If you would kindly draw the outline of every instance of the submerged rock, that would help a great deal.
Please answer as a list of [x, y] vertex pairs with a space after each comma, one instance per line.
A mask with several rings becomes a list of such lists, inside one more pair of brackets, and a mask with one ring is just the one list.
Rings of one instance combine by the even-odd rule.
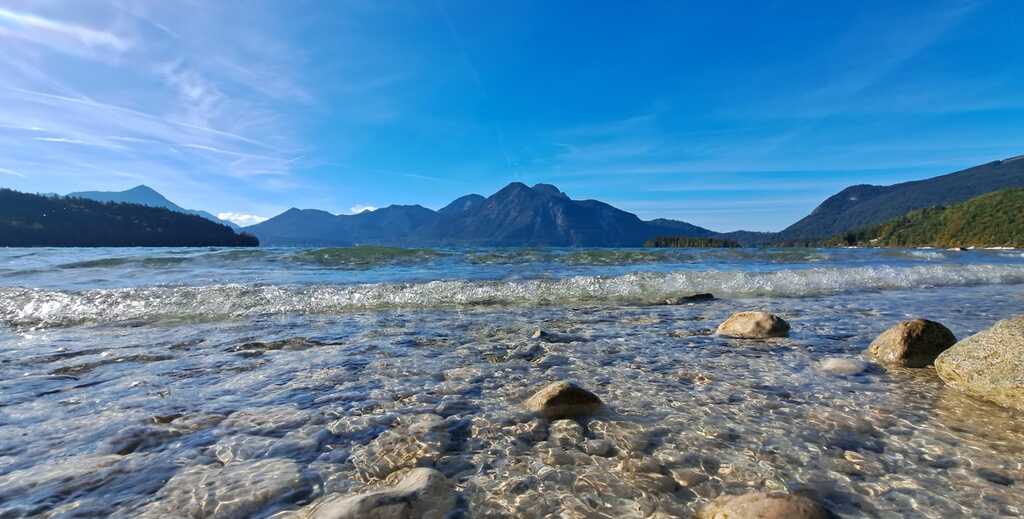
[[1024, 314], [998, 322], [990, 328], [964, 339], [942, 353], [934, 362], [938, 376], [948, 385], [975, 397], [1020, 410], [1024, 410]]
[[955, 344], [957, 340], [950, 330], [938, 322], [922, 319], [915, 319], [901, 322], [882, 333], [869, 345], [868, 354], [876, 361], [885, 365], [912, 368], [921, 368], [931, 365], [938, 355]]
[[760, 311], [746, 311], [735, 313], [719, 325], [717, 335], [734, 338], [753, 339], [780, 337], [786, 337], [790, 330], [790, 325], [783, 319], [773, 314]]
[[581, 337], [553, 332], [551, 332], [538, 328], [532, 333], [531, 338], [542, 342], [553, 343], [568, 343], [582, 341]]
[[374, 491], [351, 496], [329, 497], [312, 507], [302, 516], [312, 519], [443, 519], [455, 508], [456, 497], [446, 477], [436, 470], [429, 468], [417, 468], [409, 471], [398, 484], [389, 489]]
[[562, 448], [567, 449], [575, 447], [584, 441], [584, 432], [582, 426], [574, 420], [563, 419], [552, 422], [549, 427], [549, 443], [552, 443]]
[[696, 519], [827, 519], [834, 516], [819, 503], [807, 497], [796, 494], [771, 494], [759, 492], [735, 496], [725, 495], [716, 499], [697, 512]]
[[383, 479], [398, 469], [431, 466], [447, 451], [450, 438], [447, 423], [439, 415], [425, 414], [411, 417], [401, 417], [398, 427], [384, 432], [366, 446], [358, 448], [350, 459], [366, 480]]
[[671, 297], [664, 300], [664, 305], [678, 305], [690, 303], [694, 303], [712, 301], [716, 299], [714, 295], [710, 293], [700, 293], [691, 295], [676, 297]]
[[277, 458], [246, 462], [234, 463], [221, 467], [217, 465], [196, 465], [183, 469], [168, 481], [158, 495], [158, 500], [144, 512], [143, 517], [201, 517], [229, 519], [250, 517], [270, 504], [308, 493], [310, 485], [303, 475], [300, 466], [292, 460]]
[[860, 360], [856, 359], [834, 357], [822, 360], [819, 365], [820, 371], [833, 375], [846, 376], [859, 374], [864, 371], [867, 367], [866, 363]]
[[526, 400], [523, 405], [528, 410], [541, 415], [550, 420], [557, 420], [563, 418], [573, 418], [589, 416], [596, 413], [601, 408], [603, 404], [599, 397], [572, 382], [566, 381], [559, 381], [545, 387]]

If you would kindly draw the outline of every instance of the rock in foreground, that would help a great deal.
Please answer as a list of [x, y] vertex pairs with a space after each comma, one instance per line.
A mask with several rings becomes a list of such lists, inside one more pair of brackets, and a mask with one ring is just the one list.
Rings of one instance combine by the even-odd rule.
[[922, 319], [916, 319], [901, 322], [882, 333], [872, 342], [868, 349], [869, 356], [882, 365], [911, 368], [921, 368], [931, 365], [939, 354], [956, 344], [956, 338], [950, 330], [938, 322]]
[[997, 322], [990, 328], [958, 342], [939, 356], [935, 362], [937, 374], [946, 384], [973, 396], [1015, 409], [1024, 410], [1024, 315]]
[[550, 420], [556, 420], [564, 418], [575, 418], [588, 416], [597, 412], [603, 405], [599, 397], [571, 382], [565, 381], [559, 381], [545, 387], [526, 400], [523, 405], [527, 410], [541, 415]]
[[760, 311], [748, 311], [735, 313], [717, 327], [717, 334], [726, 337], [748, 339], [760, 339], [787, 336], [790, 330], [790, 325], [783, 319], [773, 314]]
[[330, 498], [312, 507], [305, 516], [311, 519], [407, 519], [411, 518], [434, 519], [444, 519], [455, 507], [456, 497], [446, 477], [435, 469], [427, 468], [417, 468], [409, 471], [401, 481], [393, 488], [349, 496]]
[[810, 498], [795, 494], [771, 494], [758, 492], [736, 496], [721, 496], [702, 508], [696, 515], [696, 519], [827, 519], [833, 517], [823, 506]]

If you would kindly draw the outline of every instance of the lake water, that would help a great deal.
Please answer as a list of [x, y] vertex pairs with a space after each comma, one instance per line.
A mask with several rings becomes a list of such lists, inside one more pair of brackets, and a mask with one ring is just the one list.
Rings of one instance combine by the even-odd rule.
[[[263, 249], [0, 249], [0, 517], [289, 517], [320, 497], [372, 489], [393, 469], [410, 464], [435, 466], [454, 482], [464, 517], [686, 517], [714, 496], [760, 490], [811, 491], [840, 517], [995, 517], [1024, 515], [1024, 415], [947, 390], [931, 369], [886, 371], [869, 363], [858, 369], [861, 353], [879, 332], [901, 320], [919, 316], [941, 321], [961, 338], [1024, 311], [1024, 251], [773, 249], [670, 250], [498, 249]], [[585, 449], [559, 441], [519, 406], [533, 391], [560, 378], [575, 380], [604, 399], [608, 410], [584, 423], [584, 437], [610, 449]], [[766, 341], [729, 340], [710, 333], [733, 311], [768, 309], [792, 323], [791, 337]], [[664, 306], [666, 298], [710, 291], [717, 301]], [[530, 337], [539, 327], [570, 342], [547, 342]]]

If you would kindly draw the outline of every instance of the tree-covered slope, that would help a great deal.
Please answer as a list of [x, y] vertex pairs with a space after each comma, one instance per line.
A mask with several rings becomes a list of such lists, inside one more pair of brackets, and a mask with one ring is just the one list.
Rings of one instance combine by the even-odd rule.
[[219, 224], [226, 225], [236, 230], [241, 229], [236, 224], [220, 219], [207, 211], [185, 209], [172, 202], [155, 190], [145, 185], [140, 185], [121, 192], [105, 191], [88, 191], [68, 193], [68, 197], [89, 199], [101, 202], [131, 203], [153, 207], [162, 207], [178, 212], [197, 215]]
[[1012, 188], [985, 194], [956, 205], [915, 210], [903, 216], [878, 225], [847, 233], [829, 240], [828, 245], [865, 245], [889, 247], [923, 246], [946, 247], [1024, 247], [1024, 189]]
[[229, 227], [212, 222], [202, 217], [144, 205], [120, 203], [104, 203], [81, 198], [51, 197], [23, 193], [0, 188], [0, 246], [78, 246], [87, 247], [110, 246], [256, 246], [260, 243], [254, 236], [236, 233]]
[[797, 242], [803, 240], [819, 240], [871, 225], [880, 224], [916, 209], [959, 203], [980, 195], [1002, 189], [1024, 187], [1024, 156], [989, 163], [953, 173], [928, 179], [886, 186], [859, 185], [850, 187], [829, 198], [810, 214], [781, 232], [774, 240], [781, 242]]

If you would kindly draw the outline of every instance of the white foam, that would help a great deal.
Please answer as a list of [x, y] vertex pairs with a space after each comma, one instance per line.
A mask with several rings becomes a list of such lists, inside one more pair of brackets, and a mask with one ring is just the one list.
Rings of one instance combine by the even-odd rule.
[[720, 297], [802, 297], [854, 291], [925, 288], [929, 287], [1024, 283], [1024, 267], [1004, 265], [946, 265], [903, 267], [814, 268], [759, 272], [723, 271], [684, 271], [668, 273], [636, 273], [613, 277], [579, 276], [553, 280], [477, 281], [455, 280], [420, 283], [304, 286], [228, 284], [196, 287], [154, 287], [92, 290], [75, 292], [20, 288], [0, 288], [0, 322], [20, 326], [43, 326], [131, 320], [184, 319], [220, 319], [269, 314], [300, 313], [331, 313], [349, 310], [391, 307], [436, 307], [470, 305], [544, 305], [590, 303], [603, 304], [656, 302], [677, 294], [710, 292]]

